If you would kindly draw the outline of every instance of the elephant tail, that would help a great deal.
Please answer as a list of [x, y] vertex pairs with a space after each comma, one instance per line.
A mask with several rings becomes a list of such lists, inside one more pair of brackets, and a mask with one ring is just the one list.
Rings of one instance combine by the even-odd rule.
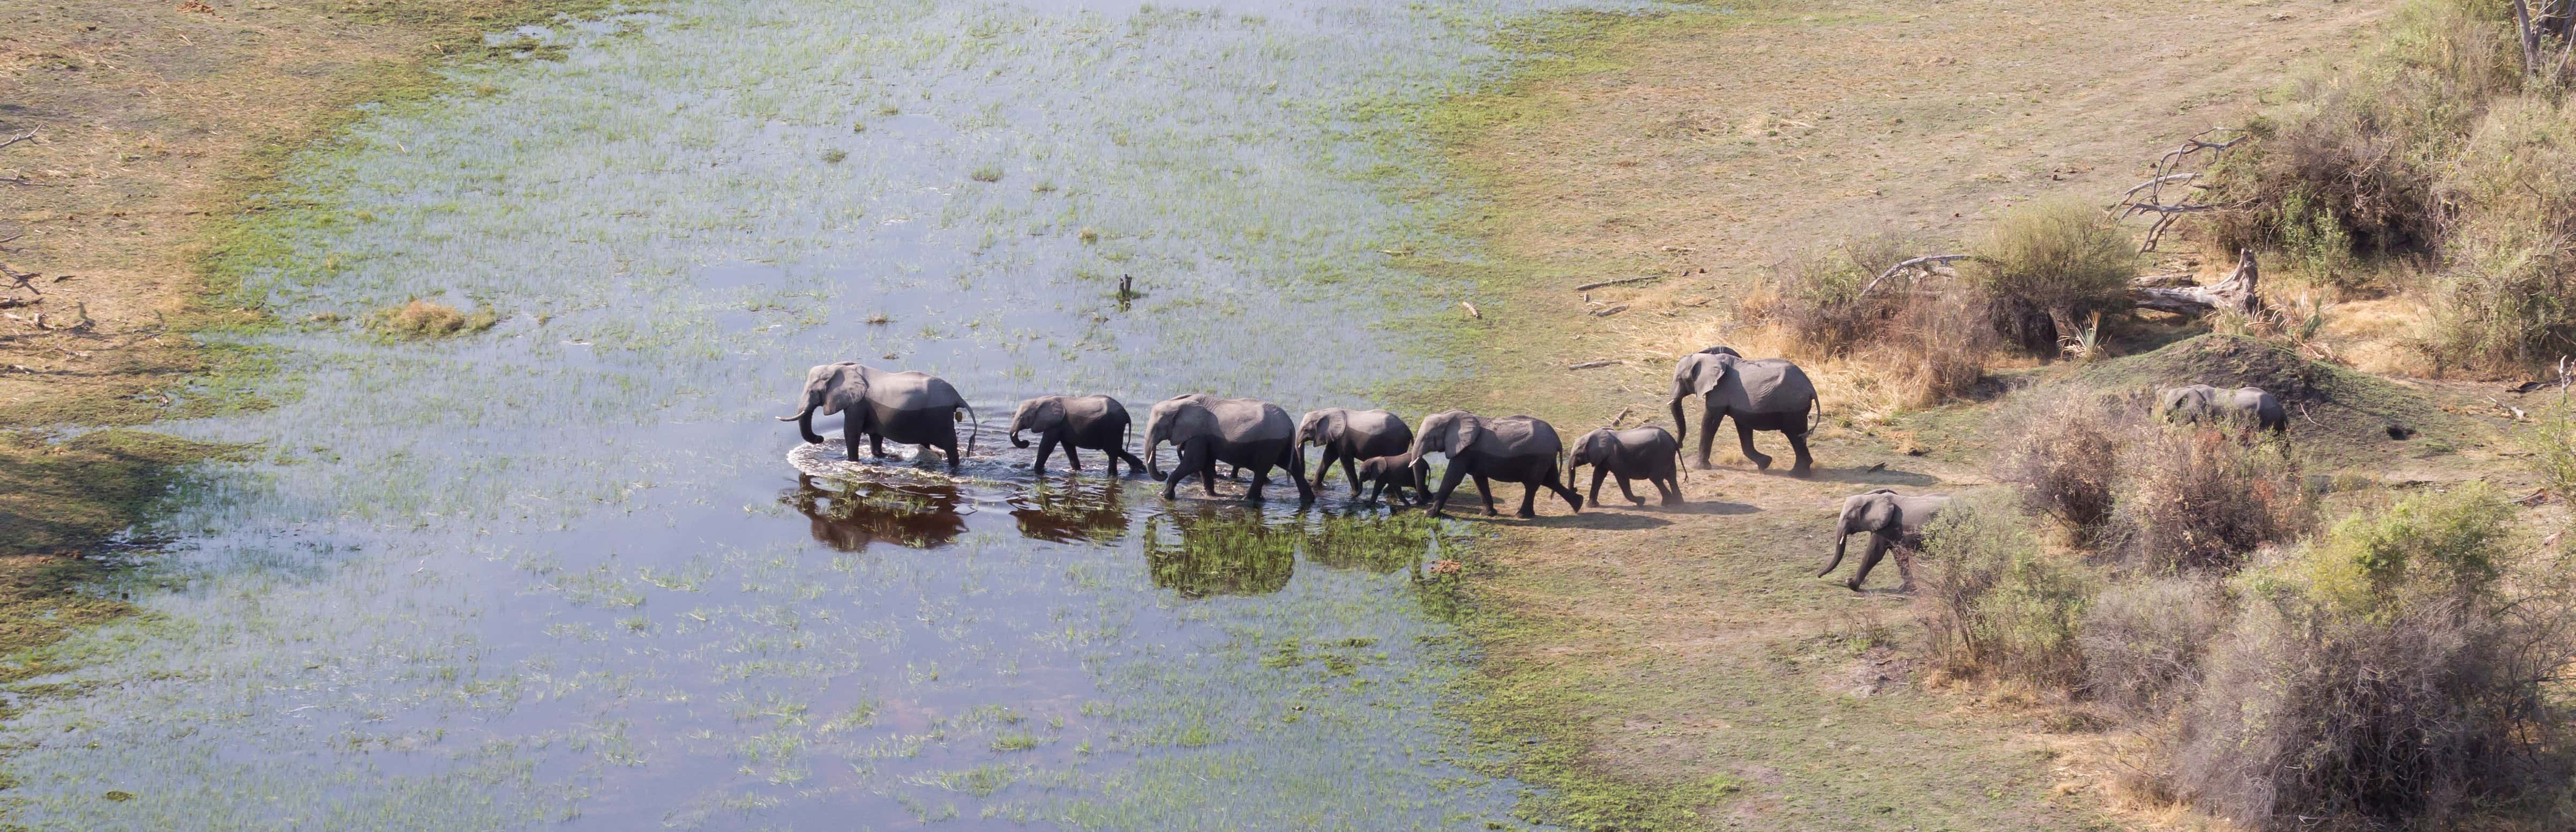
[[967, 452], [971, 454], [975, 448], [975, 444], [980, 435], [980, 418], [976, 416], [972, 405], [961, 398], [960, 403], [965, 410], [970, 424], [970, 437]]
[[1813, 433], [1822, 423], [1821, 399], [1819, 395], [1811, 393], [1809, 406], [1810, 410], [1810, 417], [1806, 433]]

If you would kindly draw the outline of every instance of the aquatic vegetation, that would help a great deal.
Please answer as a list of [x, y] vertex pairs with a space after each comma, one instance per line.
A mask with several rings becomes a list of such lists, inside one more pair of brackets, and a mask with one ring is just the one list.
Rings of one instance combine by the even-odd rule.
[[378, 329], [394, 338], [415, 340], [443, 338], [488, 330], [498, 321], [498, 315], [487, 308], [468, 314], [447, 305], [415, 297], [402, 304], [383, 310], [372, 321]]

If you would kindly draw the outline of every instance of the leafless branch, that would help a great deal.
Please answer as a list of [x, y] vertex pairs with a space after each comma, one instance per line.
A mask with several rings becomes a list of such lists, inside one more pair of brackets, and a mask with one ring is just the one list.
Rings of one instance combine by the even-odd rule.
[[[2142, 215], [2156, 217], [2141, 241], [2140, 252], [2154, 251], [2167, 231], [2185, 215], [2241, 207], [2233, 205], [2217, 205], [2199, 201], [2203, 187], [2195, 184], [2169, 199], [2165, 191], [2171, 184], [2196, 182], [2206, 171], [2207, 165], [2219, 153], [2235, 146], [2249, 138], [2243, 131], [2235, 128], [2212, 127], [2186, 139], [2182, 145], [2162, 155], [2148, 180], [2126, 190], [2106, 211], [2120, 220]], [[2198, 170], [2183, 170], [2188, 165], [2198, 165]]]
[[1929, 266], [1976, 258], [1971, 254], [1939, 254], [1912, 258], [1900, 262], [1888, 268], [1861, 289], [1858, 297], [1866, 297], [1882, 282], [1908, 269], [1922, 268], [1928, 270]]
[[1625, 278], [1589, 283], [1575, 287], [1575, 291], [1587, 291], [1612, 286], [1648, 282], [1662, 279], [1661, 276], [1650, 275], [1638, 277]]
[[4, 140], [0, 140], [0, 148], [5, 148], [19, 143], [33, 140], [37, 134], [37, 130], [31, 130], [25, 134]]
[[43, 294], [32, 282], [39, 274], [18, 272], [4, 264], [0, 264], [0, 277], [8, 278], [14, 282], [12, 289], [19, 288], [24, 288], [33, 293], [39, 295]]

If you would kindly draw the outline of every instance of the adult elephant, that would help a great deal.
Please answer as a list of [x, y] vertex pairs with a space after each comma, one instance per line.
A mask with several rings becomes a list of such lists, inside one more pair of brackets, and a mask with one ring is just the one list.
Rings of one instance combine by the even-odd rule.
[[1816, 390], [1804, 371], [1786, 359], [1745, 359], [1727, 347], [1717, 346], [1681, 357], [1677, 365], [1669, 406], [1679, 434], [1689, 435], [1683, 401], [1697, 394], [1705, 405], [1699, 439], [1698, 464], [1707, 468], [1718, 422], [1724, 418], [1734, 418], [1743, 455], [1765, 471], [1773, 460], [1754, 448], [1752, 434], [1758, 430], [1783, 432], [1791, 444], [1796, 458], [1791, 473], [1804, 476], [1813, 464], [1806, 440], [1817, 400]]
[[1678, 480], [1681, 457], [1680, 442], [1660, 427], [1643, 426], [1624, 430], [1603, 427], [1578, 438], [1570, 453], [1567, 465], [1569, 487], [1573, 487], [1577, 470], [1586, 465], [1595, 467], [1587, 500], [1597, 507], [1600, 502], [1599, 492], [1606, 476], [1616, 475], [1621, 493], [1634, 504], [1644, 503], [1631, 489], [1632, 480], [1645, 479], [1659, 490], [1663, 506], [1683, 503]]
[[[825, 441], [812, 429], [812, 418], [818, 409], [823, 416], [846, 413], [843, 432], [848, 461], [858, 461], [858, 438], [865, 434], [875, 457], [887, 457], [882, 444], [887, 441], [944, 450], [950, 467], [955, 469], [960, 459], [954, 424], [973, 418], [972, 408], [945, 379], [914, 371], [890, 372], [847, 361], [811, 367], [803, 389], [803, 405], [796, 414], [776, 418], [797, 423], [801, 436], [811, 444]], [[966, 447], [971, 450], [975, 436], [971, 434]]]
[[2218, 388], [2205, 384], [2195, 384], [2181, 387], [2158, 389], [2158, 415], [2186, 422], [2213, 421], [2239, 421], [2255, 424], [2258, 430], [2287, 433], [2286, 409], [2275, 396], [2257, 387]]
[[[1313, 493], [1305, 479], [1304, 459], [1296, 443], [1296, 424], [1281, 407], [1261, 400], [1192, 394], [1174, 397], [1156, 404], [1148, 416], [1145, 460], [1149, 474], [1165, 482], [1165, 499], [1175, 498], [1177, 484], [1189, 474], [1199, 474], [1208, 495], [1214, 497], [1215, 465], [1222, 462], [1255, 472], [1249, 489], [1249, 499], [1260, 500], [1272, 467], [1284, 468], [1298, 489], [1301, 503], [1312, 503]], [[1159, 445], [1169, 441], [1176, 449], [1177, 465], [1167, 478], [1157, 466]]]
[[1133, 422], [1123, 405], [1114, 398], [1102, 395], [1082, 396], [1045, 395], [1025, 400], [1019, 404], [1009, 428], [1009, 439], [1016, 448], [1028, 448], [1033, 443], [1019, 436], [1023, 430], [1038, 433], [1034, 472], [1041, 475], [1052, 451], [1061, 444], [1071, 469], [1081, 470], [1077, 449], [1099, 450], [1107, 457], [1108, 475], [1116, 479], [1121, 458], [1129, 462], [1131, 471], [1144, 469], [1145, 463], [1125, 449]]
[[1923, 530], [1952, 500], [1944, 495], [1902, 495], [1891, 489], [1877, 489], [1846, 498], [1836, 528], [1836, 542], [1833, 557], [1819, 573], [1818, 577], [1829, 575], [1843, 559], [1848, 534], [1868, 532], [1872, 537], [1855, 574], [1845, 585], [1856, 593], [1869, 572], [1890, 549], [1899, 550], [1898, 561], [1902, 590], [1912, 588], [1908, 554], [1921, 546]]
[[1314, 471], [1313, 488], [1320, 492], [1331, 467], [1336, 461], [1340, 461], [1355, 497], [1362, 487], [1356, 468], [1357, 461], [1404, 454], [1413, 440], [1413, 432], [1400, 418], [1385, 410], [1351, 410], [1343, 408], [1325, 408], [1306, 413], [1300, 421], [1297, 434], [1299, 446], [1317, 445], [1322, 447], [1322, 456]]
[[1490, 490], [1490, 479], [1523, 484], [1527, 488], [1517, 517], [1534, 518], [1535, 495], [1542, 487], [1561, 495], [1575, 512], [1583, 505], [1579, 495], [1559, 481], [1562, 440], [1550, 424], [1524, 414], [1490, 419], [1460, 410], [1450, 410], [1425, 417], [1408, 452], [1415, 460], [1430, 452], [1442, 452], [1448, 460], [1442, 481], [1433, 500], [1432, 516], [1442, 516], [1449, 498], [1463, 478], [1473, 477], [1488, 515], [1497, 514]]

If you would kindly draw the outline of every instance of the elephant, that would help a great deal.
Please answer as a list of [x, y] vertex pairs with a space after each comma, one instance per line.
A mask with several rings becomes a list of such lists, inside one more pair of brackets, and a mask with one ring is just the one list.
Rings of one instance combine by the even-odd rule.
[[1490, 419], [1460, 410], [1450, 410], [1425, 417], [1407, 454], [1417, 459], [1437, 450], [1449, 460], [1430, 515], [1442, 517], [1447, 501], [1462, 479], [1473, 476], [1488, 515], [1497, 514], [1488, 482], [1493, 479], [1524, 484], [1526, 491], [1517, 517], [1535, 517], [1535, 494], [1543, 487], [1563, 497], [1573, 511], [1581, 511], [1581, 496], [1560, 482], [1561, 439], [1551, 424], [1523, 414]]
[[1817, 400], [1816, 390], [1804, 371], [1786, 359], [1745, 359], [1722, 345], [1683, 356], [1677, 364], [1669, 406], [1679, 435], [1689, 435], [1683, 403], [1690, 395], [1700, 395], [1705, 409], [1699, 437], [1698, 464], [1706, 468], [1719, 420], [1733, 417], [1744, 456], [1766, 471], [1773, 459], [1754, 449], [1752, 434], [1758, 430], [1783, 432], [1793, 447], [1795, 459], [1791, 474], [1807, 475], [1813, 462], [1806, 442]]
[[1946, 495], [1902, 495], [1891, 489], [1881, 488], [1846, 498], [1836, 528], [1836, 543], [1832, 558], [1817, 577], [1829, 575], [1843, 560], [1848, 534], [1866, 531], [1873, 536], [1855, 574], [1845, 585], [1856, 593], [1870, 571], [1891, 548], [1899, 550], [1897, 561], [1901, 579], [1900, 591], [1910, 590], [1912, 584], [1908, 554], [1921, 546], [1923, 530], [1952, 500]]
[[[804, 404], [796, 414], [776, 419], [796, 422], [802, 437], [811, 444], [825, 441], [811, 428], [816, 409], [826, 416], [846, 412], [843, 433], [848, 461], [858, 461], [858, 438], [865, 434], [875, 457], [887, 457], [883, 447], [886, 440], [944, 450], [951, 469], [959, 465], [959, 453], [953, 422], [973, 420], [973, 409], [948, 382], [935, 376], [913, 371], [888, 372], [849, 361], [812, 366], [803, 389]], [[970, 434], [967, 449], [971, 452], [976, 435]]]
[[2240, 420], [2254, 422], [2258, 431], [2271, 431], [2277, 434], [2287, 433], [2286, 411], [2278, 398], [2258, 387], [2217, 388], [2204, 384], [2194, 384], [2182, 387], [2159, 389], [2157, 412], [2161, 416], [2186, 422]]
[[[1149, 414], [1145, 460], [1149, 474], [1165, 483], [1164, 498], [1175, 499], [1177, 483], [1190, 474], [1199, 474], [1208, 495], [1214, 497], [1215, 465], [1222, 462], [1253, 471], [1248, 498], [1260, 501], [1272, 467], [1284, 468], [1300, 494], [1301, 505], [1313, 502], [1313, 491], [1305, 480], [1304, 459], [1296, 443], [1296, 424], [1279, 406], [1253, 398], [1221, 398], [1200, 394], [1177, 396], [1157, 403]], [[1168, 478], [1157, 466], [1159, 445], [1167, 441], [1174, 445], [1178, 462]]]
[[1361, 480], [1354, 467], [1357, 460], [1403, 454], [1412, 442], [1412, 430], [1400, 418], [1385, 410], [1350, 410], [1342, 408], [1325, 408], [1306, 413], [1301, 419], [1297, 435], [1299, 446], [1321, 445], [1322, 456], [1314, 471], [1313, 488], [1320, 491], [1332, 465], [1339, 460], [1355, 495], [1361, 489]]
[[[1394, 489], [1396, 500], [1419, 504], [1429, 502], [1429, 463], [1409, 453], [1369, 457], [1358, 465], [1354, 490], [1355, 497], [1360, 489], [1357, 483], [1375, 483], [1366, 500], [1374, 504], [1390, 488]], [[1407, 488], [1413, 489], [1414, 497], [1408, 501], [1404, 495]]]
[[1604, 427], [1591, 432], [1578, 439], [1570, 451], [1567, 465], [1568, 487], [1576, 486], [1576, 469], [1588, 464], [1594, 467], [1588, 501], [1597, 507], [1600, 503], [1599, 491], [1606, 476], [1615, 475], [1622, 494], [1635, 505], [1645, 502], [1631, 491], [1631, 480], [1646, 479], [1659, 490], [1662, 505], [1680, 505], [1683, 501], [1678, 480], [1682, 450], [1679, 442], [1673, 435], [1659, 427], [1642, 426], [1623, 430]]
[[1117, 478], [1119, 461], [1124, 458], [1132, 471], [1144, 469], [1144, 462], [1126, 450], [1128, 436], [1132, 431], [1132, 420], [1123, 405], [1111, 396], [1079, 396], [1045, 395], [1021, 401], [1008, 430], [1012, 445], [1026, 449], [1032, 443], [1019, 435], [1024, 429], [1038, 433], [1034, 472], [1043, 476], [1047, 459], [1060, 444], [1071, 468], [1079, 472], [1081, 465], [1076, 449], [1101, 450], [1107, 457], [1109, 477]]

